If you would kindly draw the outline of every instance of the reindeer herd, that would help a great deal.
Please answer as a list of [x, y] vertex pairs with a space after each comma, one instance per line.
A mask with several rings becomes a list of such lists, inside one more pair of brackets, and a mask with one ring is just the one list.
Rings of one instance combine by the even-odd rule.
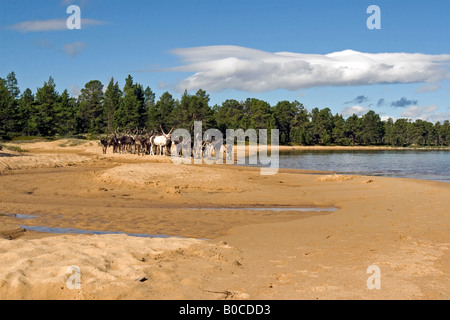
[[[209, 157], [216, 156], [216, 150], [220, 149], [222, 153], [226, 153], [227, 159], [231, 158], [232, 147], [220, 147], [213, 137], [195, 148], [194, 142], [188, 142], [181, 139], [172, 141], [172, 134], [173, 128], [166, 134], [160, 126], [161, 132], [156, 134], [154, 131], [148, 132], [143, 131], [141, 132], [137, 129], [132, 133], [129, 131], [119, 133], [117, 129], [113, 135], [105, 136], [100, 139], [100, 143], [102, 146], [103, 154], [106, 154], [108, 147], [112, 147], [113, 153], [118, 153], [123, 154], [128, 153], [140, 155], [169, 155], [176, 153], [181, 157], [183, 150], [191, 150], [191, 156], [201, 157], [204, 155]], [[185, 143], [191, 143], [186, 147]]]
[[168, 154], [172, 144], [171, 135], [173, 128], [167, 135], [161, 127], [161, 134], [154, 134], [154, 132], [141, 132], [137, 129], [132, 133], [128, 130], [124, 132], [118, 132], [118, 130], [112, 135], [102, 137], [100, 141], [103, 150], [103, 154], [106, 154], [107, 148], [112, 147], [114, 153], [129, 153], [141, 155], [149, 154], [150, 155], [155, 155], [158, 153], [161, 155]]

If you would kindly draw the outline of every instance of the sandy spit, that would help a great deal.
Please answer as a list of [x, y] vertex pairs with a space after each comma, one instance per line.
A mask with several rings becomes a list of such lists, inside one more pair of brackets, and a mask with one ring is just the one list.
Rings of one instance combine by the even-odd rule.
[[[448, 299], [450, 295], [450, 183], [391, 178], [335, 175], [331, 173], [313, 174], [299, 170], [282, 170], [275, 176], [261, 176], [258, 169], [233, 166], [176, 166], [166, 157], [108, 154], [102, 156], [100, 147], [94, 142], [73, 145], [59, 141], [26, 144], [27, 153], [0, 152], [0, 299]], [[123, 234], [83, 235], [43, 233], [27, 230], [27, 226], [148, 234], [154, 237], [134, 237]], [[239, 210], [243, 207], [297, 207], [301, 206], [338, 207], [336, 212], [283, 212]], [[370, 289], [370, 269], [375, 265], [380, 272], [381, 289]], [[72, 286], [77, 275], [81, 281], [79, 288]], [[73, 266], [79, 268], [80, 274], [74, 272]]]

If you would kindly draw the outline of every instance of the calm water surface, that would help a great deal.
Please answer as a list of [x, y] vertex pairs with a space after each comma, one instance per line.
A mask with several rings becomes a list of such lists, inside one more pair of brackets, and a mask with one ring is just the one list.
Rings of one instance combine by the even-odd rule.
[[301, 150], [295, 151], [280, 151], [280, 168], [299, 169], [327, 171], [333, 171], [340, 174], [354, 174], [408, 178], [450, 182], [450, 151], [420, 150], [357, 150], [353, 151], [343, 150], [313, 150], [309, 151]]
[[334, 171], [340, 174], [355, 174], [409, 178], [441, 181], [450, 182], [450, 151], [407, 150], [385, 150], [363, 151], [296, 151], [280, 152], [280, 168], [304, 169]]

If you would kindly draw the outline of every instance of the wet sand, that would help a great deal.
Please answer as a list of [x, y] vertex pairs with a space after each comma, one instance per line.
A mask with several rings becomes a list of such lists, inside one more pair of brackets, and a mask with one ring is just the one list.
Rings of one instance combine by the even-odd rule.
[[[0, 299], [447, 299], [450, 295], [450, 236], [448, 231], [450, 220], [450, 184], [437, 182], [394, 178], [335, 175], [331, 173], [280, 169], [276, 176], [261, 176], [259, 169], [226, 165], [174, 165], [168, 157], [112, 154], [110, 148], [105, 156], [95, 141], [73, 146], [57, 141], [20, 144], [29, 152], [19, 153], [3, 150], [0, 154]], [[26, 230], [28, 226], [172, 236], [145, 238], [124, 235], [80, 235], [45, 233]], [[242, 210], [238, 208], [283, 207], [338, 207], [339, 211], [329, 212], [264, 211]], [[369, 290], [367, 286], [367, 267], [377, 265], [381, 272], [381, 289]], [[81, 289], [69, 289], [67, 267], [77, 265], [81, 271]], [[22, 219], [12, 214], [30, 215], [34, 218]], [[215, 210], [224, 207], [236, 210]]]

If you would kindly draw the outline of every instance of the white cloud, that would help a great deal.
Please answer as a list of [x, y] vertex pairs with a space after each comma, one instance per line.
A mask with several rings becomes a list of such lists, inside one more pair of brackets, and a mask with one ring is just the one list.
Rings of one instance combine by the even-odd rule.
[[164, 89], [168, 87], [167, 86], [165, 82], [166, 81], [161, 80], [158, 84], [158, 88], [160, 89]]
[[349, 117], [353, 115], [354, 114], [361, 116], [367, 113], [370, 109], [370, 107], [364, 107], [357, 105], [349, 107], [347, 107], [343, 108], [341, 112], [341, 113], [343, 117]]
[[404, 110], [401, 114], [402, 117], [412, 118], [413, 119], [417, 119], [419, 118], [425, 120], [424, 117], [436, 111], [437, 110], [437, 106], [433, 105], [429, 106], [412, 106]]
[[445, 121], [450, 119], [450, 112], [442, 112], [438, 111], [427, 115], [425, 116], [424, 120], [435, 123], [438, 121], [442, 123]]
[[283, 52], [274, 53], [248, 48], [236, 46], [206, 46], [171, 50], [182, 59], [184, 65], [163, 70], [178, 72], [193, 72], [194, 74], [179, 82], [177, 86], [178, 91], [202, 89], [214, 92], [222, 91], [226, 89], [234, 89], [255, 92], [269, 91], [279, 89], [295, 90], [323, 86], [345, 86], [366, 85], [386, 83], [403, 83], [438, 82], [449, 77], [450, 55], [435, 55], [403, 53], [363, 53], [351, 50], [345, 50], [324, 55]]
[[63, 50], [64, 53], [72, 57], [74, 57], [78, 55], [82, 52], [83, 48], [87, 46], [85, 43], [79, 42], [74, 42], [76, 43], [69, 44], [65, 44]]
[[443, 112], [439, 111], [436, 105], [432, 105], [430, 106], [413, 106], [406, 109], [402, 112], [401, 116], [407, 118], [411, 119], [413, 121], [419, 119], [427, 121], [434, 123], [438, 121], [443, 122], [446, 120], [450, 119], [450, 112]]
[[408, 119], [413, 122], [419, 119], [433, 123], [439, 122], [443, 123], [446, 120], [450, 119], [450, 111], [446, 111], [444, 112], [440, 111], [438, 107], [434, 105], [428, 106], [413, 106], [408, 108], [403, 111], [400, 117], [384, 115], [380, 115], [381, 121], [386, 121], [390, 118], [392, 118], [394, 122], [400, 119]]
[[80, 94], [81, 96], [81, 88], [79, 86], [75, 85], [71, 84], [73, 85], [70, 85], [69, 92], [70, 96], [77, 98]]
[[390, 118], [392, 118], [394, 122], [399, 119], [405, 118], [409, 119], [414, 122], [418, 119], [434, 123], [438, 121], [442, 123], [446, 120], [450, 119], [450, 111], [441, 112], [436, 105], [423, 106], [419, 106], [415, 105], [410, 107], [406, 109], [401, 113], [400, 117], [386, 115], [380, 115], [381, 120], [386, 121]]
[[392, 119], [394, 123], [397, 119], [397, 118], [393, 116], [383, 115], [381, 116], [380, 117], [381, 121], [389, 121], [387, 120]]
[[[9, 28], [23, 33], [30, 32], [40, 32], [57, 31], [68, 30], [67, 25], [67, 18], [60, 19], [38, 20], [26, 21], [22, 22], [9, 26]], [[81, 18], [81, 27], [88, 25], [102, 25], [107, 23], [99, 20], [91, 19]]]

